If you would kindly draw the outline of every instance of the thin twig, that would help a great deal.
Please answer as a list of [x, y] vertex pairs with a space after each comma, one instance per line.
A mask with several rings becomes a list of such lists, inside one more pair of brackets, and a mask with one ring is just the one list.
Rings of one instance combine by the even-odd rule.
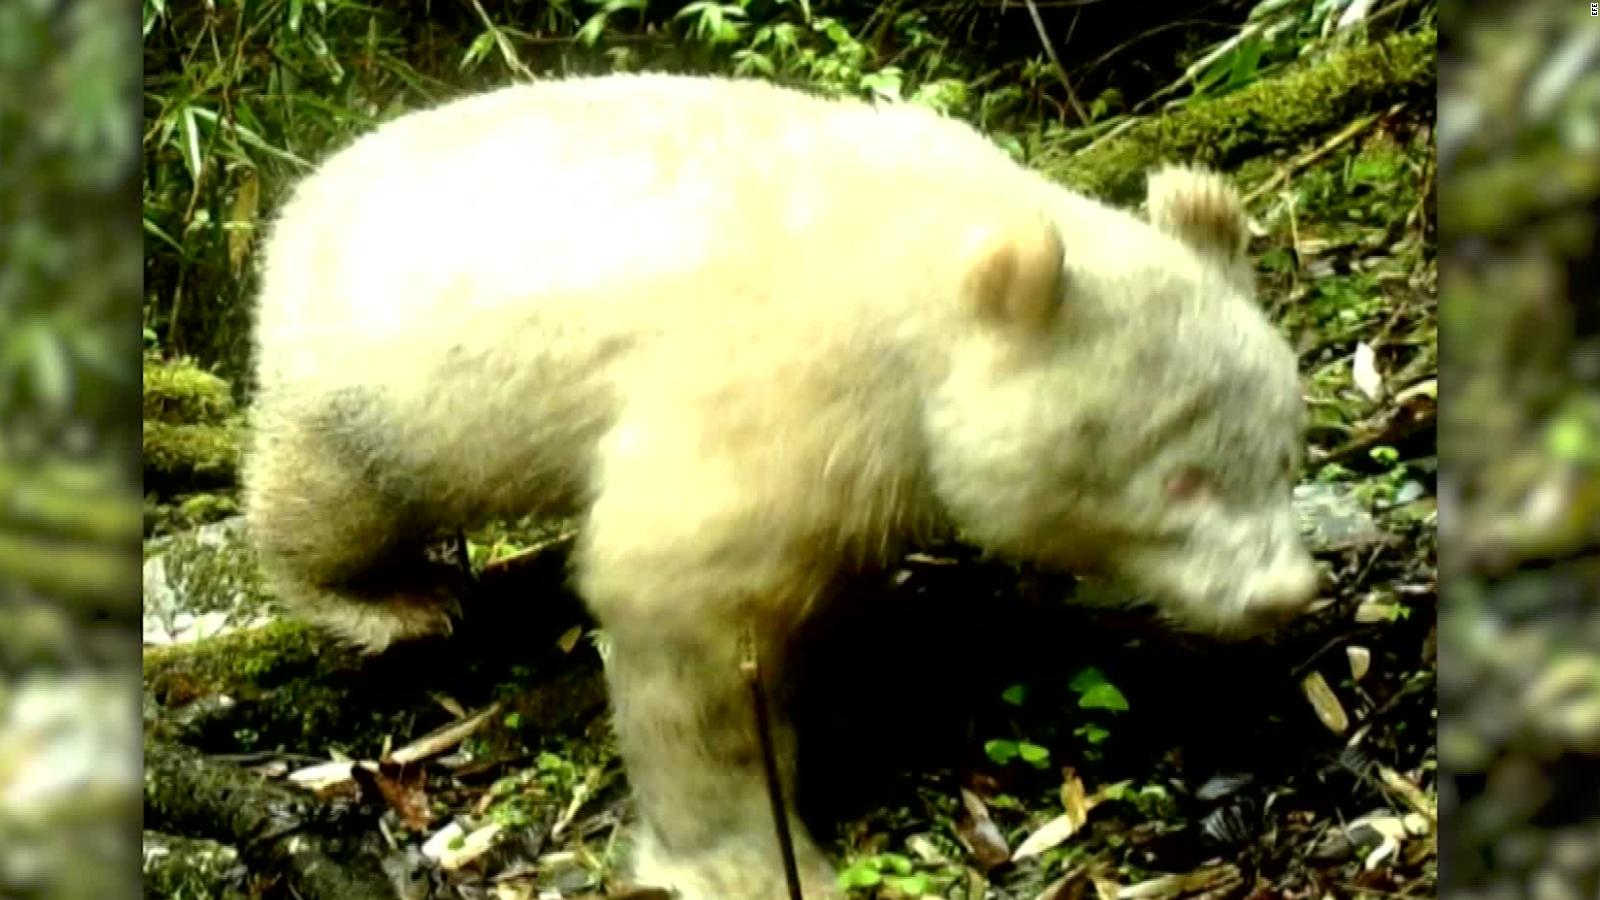
[[1231, 24], [1214, 20], [1198, 19], [1186, 19], [1166, 22], [1144, 31], [1114, 47], [1100, 56], [1079, 68], [1080, 77], [1086, 77], [1094, 72], [1117, 55], [1140, 42], [1163, 32], [1177, 28], [1192, 28], [1198, 25], [1212, 25], [1220, 28], [1231, 27]]
[[746, 624], [742, 638], [743, 649], [740, 669], [751, 689], [752, 703], [778, 841], [791, 900], [804, 900], [802, 892], [771, 733], [757, 647], [752, 626]]
[[1025, 0], [1032, 22], [1044, 49], [1051, 62], [1066, 93], [1069, 103], [1082, 124], [1087, 125], [1090, 121], [1088, 114], [1079, 101], [1067, 75], [1065, 68], [1060, 61], [1049, 37], [1036, 4], [1035, 0]]
[[1261, 33], [1268, 23], [1268, 19], [1249, 24], [1236, 35], [1220, 44], [1205, 56], [1188, 67], [1176, 81], [1146, 98], [1133, 108], [1129, 113], [1136, 114], [1146, 107], [1192, 83], [1213, 64], [1245, 41]]
[[1269, 178], [1246, 195], [1244, 200], [1247, 205], [1253, 202], [1288, 179], [1294, 173], [1316, 162], [1350, 141], [1373, 125], [1384, 115], [1392, 115], [1401, 109], [1403, 105], [1396, 105], [1384, 113], [1370, 114], [1352, 123], [1322, 145], [1290, 161]]
[[1117, 125], [1099, 136], [1082, 148], [1074, 152], [1078, 155], [1087, 154], [1098, 146], [1103, 144], [1119, 136], [1144, 120], [1140, 118], [1129, 115]]

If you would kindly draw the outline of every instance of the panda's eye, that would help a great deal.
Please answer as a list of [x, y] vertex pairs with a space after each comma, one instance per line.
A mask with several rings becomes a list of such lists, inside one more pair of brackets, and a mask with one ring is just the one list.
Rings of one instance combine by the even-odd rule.
[[1204, 498], [1212, 494], [1215, 488], [1215, 481], [1208, 472], [1196, 466], [1183, 466], [1168, 475], [1164, 485], [1165, 492], [1168, 498], [1177, 501], [1191, 501]]

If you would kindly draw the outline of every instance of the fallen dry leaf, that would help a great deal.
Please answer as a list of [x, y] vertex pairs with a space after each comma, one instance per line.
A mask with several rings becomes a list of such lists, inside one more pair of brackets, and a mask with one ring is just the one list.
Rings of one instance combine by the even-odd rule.
[[1340, 702], [1319, 671], [1312, 671], [1306, 675], [1302, 682], [1302, 689], [1317, 715], [1324, 725], [1336, 734], [1344, 734], [1349, 726], [1348, 716]]
[[413, 741], [401, 748], [385, 755], [383, 760], [403, 764], [410, 764], [442, 753], [452, 748], [481, 728], [500, 708], [500, 704], [494, 703], [479, 713], [464, 720], [449, 724]]
[[1346, 648], [1346, 653], [1350, 668], [1352, 679], [1357, 682], [1361, 681], [1370, 669], [1371, 653], [1369, 649], [1363, 646], [1351, 645]]
[[1226, 887], [1241, 885], [1243, 881], [1242, 874], [1236, 865], [1224, 863], [1200, 868], [1191, 872], [1161, 876], [1121, 888], [1117, 894], [1118, 900], [1161, 900]]
[[1364, 599], [1358, 606], [1354, 615], [1355, 621], [1360, 624], [1371, 624], [1394, 621], [1398, 616], [1400, 605], [1398, 601], [1393, 597], [1374, 594]]
[[1060, 794], [1065, 814], [1071, 817], [1077, 827], [1081, 827], [1086, 821], [1090, 810], [1103, 799], [1103, 795], [1098, 792], [1092, 797], [1087, 796], [1083, 783], [1071, 767], [1062, 769], [1063, 779]]
[[1045, 889], [1035, 896], [1034, 900], [1081, 900], [1092, 882], [1080, 867], [1076, 867], [1049, 884]]
[[1385, 861], [1397, 854], [1403, 841], [1410, 837], [1402, 819], [1395, 815], [1377, 814], [1358, 819], [1348, 824], [1346, 831], [1356, 843], [1376, 843], [1375, 847], [1364, 858], [1364, 870], [1373, 871]]
[[1405, 406], [1421, 397], [1430, 400], [1437, 400], [1437, 379], [1428, 379], [1412, 385], [1396, 393], [1395, 398], [1397, 405]]
[[973, 854], [981, 869], [986, 872], [1010, 859], [1010, 851], [1005, 838], [992, 820], [984, 803], [978, 796], [966, 788], [961, 788], [960, 793], [967, 814], [958, 825], [958, 836]]
[[450, 871], [459, 870], [485, 854], [493, 847], [504, 827], [499, 823], [490, 823], [467, 833], [458, 822], [452, 822], [428, 839], [422, 849], [424, 856], [435, 860], [443, 870]]
[[1437, 806], [1414, 782], [1387, 766], [1379, 764], [1376, 769], [1383, 784], [1394, 792], [1417, 814], [1421, 816], [1427, 821], [1430, 831], [1437, 831]]
[[1071, 815], [1065, 813], [1048, 821], [1020, 844], [1010, 857], [1013, 863], [1036, 855], [1061, 844], [1077, 830], [1078, 826]]
[[1357, 388], [1370, 400], [1377, 403], [1384, 394], [1383, 378], [1377, 369], [1375, 352], [1371, 346], [1364, 341], [1357, 344], [1352, 365], [1352, 379]]
[[[290, 773], [286, 778], [290, 782], [315, 792], [320, 792], [353, 779], [352, 769], [359, 764], [346, 760], [335, 760], [302, 768]], [[363, 766], [376, 771], [376, 763], [359, 763]]]
[[423, 831], [431, 824], [434, 818], [426, 790], [426, 782], [420, 771], [407, 771], [403, 766], [390, 762], [380, 762], [376, 767], [358, 766], [352, 768], [351, 773], [355, 780], [363, 789], [376, 792], [397, 815], [405, 826], [414, 831]]
[[428, 695], [432, 699], [453, 716], [459, 719], [467, 717], [468, 714], [463, 706], [456, 700], [448, 695], [437, 692], [433, 692]]
[[932, 866], [945, 866], [949, 861], [926, 834], [914, 834], [906, 840], [906, 848], [923, 863]]
[[465, 834], [465, 829], [457, 822], [452, 821], [433, 834], [422, 846], [422, 854], [429, 859], [438, 860], [451, 844], [463, 839]]
[[1089, 811], [1101, 799], [1099, 794], [1092, 798], [1087, 796], [1081, 780], [1072, 768], [1064, 768], [1061, 792], [1064, 813], [1050, 820], [1028, 837], [1012, 854], [1011, 860], [1015, 862], [1031, 857], [1061, 844], [1085, 824]]

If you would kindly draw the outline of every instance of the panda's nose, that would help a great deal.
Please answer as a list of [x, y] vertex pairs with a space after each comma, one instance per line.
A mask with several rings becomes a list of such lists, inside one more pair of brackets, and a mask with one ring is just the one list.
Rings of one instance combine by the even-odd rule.
[[1255, 577], [1248, 596], [1247, 607], [1251, 619], [1263, 628], [1271, 628], [1288, 622], [1303, 612], [1321, 593], [1321, 575], [1308, 554], [1301, 550], [1288, 559]]

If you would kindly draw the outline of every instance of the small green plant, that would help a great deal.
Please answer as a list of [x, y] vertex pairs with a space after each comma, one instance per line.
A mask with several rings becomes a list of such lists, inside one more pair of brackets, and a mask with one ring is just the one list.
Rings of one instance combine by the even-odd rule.
[[933, 888], [932, 878], [926, 873], [915, 871], [914, 865], [908, 857], [895, 853], [888, 852], [856, 859], [841, 871], [838, 877], [838, 886], [847, 891], [883, 887], [903, 896], [916, 897], [929, 893]]
[[541, 751], [536, 758], [535, 766], [540, 784], [554, 792], [563, 793], [570, 792], [579, 781], [581, 777], [578, 766], [572, 761], [565, 757], [549, 751]]
[[1104, 709], [1113, 712], [1127, 711], [1129, 707], [1126, 698], [1118, 688], [1107, 680], [1101, 671], [1093, 667], [1087, 667], [1076, 674], [1068, 686], [1079, 695], [1079, 707], [1086, 709]]
[[1353, 472], [1344, 465], [1337, 463], [1328, 463], [1317, 470], [1314, 480], [1320, 483], [1329, 484], [1351, 480], [1355, 477]]
[[984, 746], [985, 752], [991, 760], [1003, 766], [1018, 758], [1037, 769], [1046, 769], [1049, 765], [1050, 756], [1048, 748], [1023, 740], [996, 739], [986, 742]]
[[1106, 800], [1127, 804], [1149, 818], [1165, 818], [1175, 813], [1176, 803], [1168, 790], [1160, 785], [1151, 784], [1135, 787], [1132, 782], [1121, 782], [1105, 786], [1103, 795]]
[[1385, 472], [1356, 486], [1357, 496], [1372, 507], [1383, 508], [1394, 506], [1402, 495], [1403, 488], [1410, 479], [1410, 469], [1400, 459], [1398, 451], [1388, 446], [1376, 446], [1369, 451], [1369, 457], [1377, 464], [1386, 467]]
[[1110, 735], [1109, 730], [1099, 725], [1091, 723], [1086, 723], [1075, 728], [1073, 733], [1092, 746], [1097, 746], [1106, 740]]
[[[1086, 667], [1078, 672], [1069, 683], [1069, 687], [1078, 697], [1078, 705], [1081, 709], [1103, 711], [1114, 715], [1129, 710], [1129, 704], [1124, 694], [1096, 667]], [[1073, 733], [1087, 744], [1088, 748], [1083, 751], [1084, 758], [1091, 761], [1099, 759], [1101, 754], [1098, 748], [1110, 737], [1110, 731], [1104, 721], [1093, 718], [1076, 726]]]

